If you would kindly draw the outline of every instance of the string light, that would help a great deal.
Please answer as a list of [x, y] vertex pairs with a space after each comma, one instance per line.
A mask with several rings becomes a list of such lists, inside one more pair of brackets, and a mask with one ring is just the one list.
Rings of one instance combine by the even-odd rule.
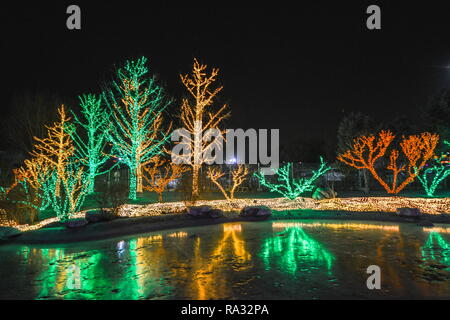
[[47, 126], [47, 137], [43, 139], [34, 136], [36, 143], [31, 154], [34, 157], [42, 159], [45, 166], [49, 165], [51, 169], [55, 168], [56, 172], [55, 189], [56, 196], [59, 196], [60, 192], [60, 185], [62, 177], [65, 175], [65, 169], [71, 158], [74, 154], [74, 148], [73, 141], [68, 131], [71, 118], [66, 115], [64, 104], [57, 109], [59, 120], [51, 126]]
[[[30, 224], [15, 224], [12, 226], [23, 232], [37, 230], [42, 228], [52, 223], [58, 222], [60, 218], [56, 217], [52, 217], [54, 218], [48, 218], [41, 221], [35, 224], [30, 225]], [[85, 216], [86, 211], [82, 211], [72, 215], [72, 218], [84, 218]], [[0, 226], [5, 226], [2, 224], [0, 224]]]
[[218, 136], [211, 143], [202, 135], [210, 129], [215, 129], [219, 132], [218, 126], [223, 119], [229, 116], [230, 113], [225, 113], [226, 105], [224, 105], [215, 112], [210, 111], [214, 99], [218, 93], [222, 90], [222, 86], [212, 89], [212, 85], [216, 80], [219, 70], [215, 68], [208, 74], [206, 70], [208, 65], [201, 65], [195, 57], [194, 60], [192, 75], [179, 75], [183, 84], [192, 97], [193, 105], [187, 98], [183, 99], [181, 107], [181, 120], [185, 129], [190, 134], [181, 141], [175, 143], [181, 146], [186, 152], [181, 156], [171, 152], [172, 158], [179, 159], [184, 162], [188, 162], [192, 167], [192, 197], [198, 197], [199, 193], [199, 171], [203, 163], [209, 163], [213, 160], [212, 155], [208, 156], [214, 148], [219, 148], [221, 140]]
[[[77, 163], [71, 163], [66, 166], [64, 172], [64, 176], [60, 177], [55, 173], [52, 174], [46, 183], [48, 186], [48, 190], [57, 190], [61, 187], [61, 192], [49, 192], [48, 195], [51, 201], [51, 206], [60, 221], [65, 221], [72, 217], [76, 212], [80, 210], [81, 206], [84, 202], [86, 196], [88, 192], [90, 184], [87, 181], [87, 176], [82, 167]], [[58, 178], [61, 182], [58, 186], [57, 184]]]
[[[284, 198], [272, 198], [268, 199], [262, 198], [234, 199], [232, 207], [228, 200], [198, 200], [195, 205], [208, 205], [226, 211], [238, 211], [247, 206], [262, 205], [277, 211], [312, 210], [325, 211], [337, 211], [366, 212], [371, 215], [374, 212], [395, 212], [402, 207], [419, 208], [423, 213], [430, 214], [436, 214], [449, 213], [450, 207], [448, 198], [419, 198], [397, 197], [362, 197], [340, 198], [317, 200], [310, 198], [299, 198], [292, 200]], [[135, 205], [127, 204], [123, 206], [120, 211], [120, 215], [132, 217], [145, 216], [155, 216], [169, 212], [176, 214], [184, 212], [186, 208], [186, 203], [181, 202], [159, 203], [144, 205]], [[316, 215], [321, 216], [320, 211]]]
[[107, 142], [108, 126], [110, 122], [109, 115], [106, 109], [101, 106], [101, 98], [93, 94], [79, 96], [82, 118], [78, 118], [75, 113], [72, 112], [74, 119], [74, 123], [84, 130], [86, 139], [81, 138], [75, 127], [71, 131], [71, 135], [75, 145], [75, 155], [82, 164], [87, 167], [89, 188], [88, 193], [93, 193], [95, 185], [95, 177], [105, 173], [115, 167], [113, 167], [106, 171], [100, 172], [100, 167], [105, 164], [109, 157], [104, 151], [105, 146]]
[[25, 206], [34, 210], [43, 210], [49, 206], [56, 212], [57, 218], [64, 221], [80, 209], [81, 204], [83, 203], [86, 186], [83, 170], [78, 162], [73, 160], [74, 148], [73, 141], [69, 133], [72, 129], [70, 122], [70, 118], [66, 114], [63, 104], [58, 109], [59, 120], [51, 126], [47, 126], [47, 137], [42, 139], [35, 137], [36, 142], [31, 153], [32, 159], [26, 159], [23, 166], [14, 171], [15, 178], [14, 187], [21, 186], [17, 193], [18, 199], [14, 199], [10, 194], [8, 199], [15, 203]]
[[[450, 202], [448, 198], [417, 198], [395, 197], [364, 197], [342, 198], [315, 200], [311, 198], [304, 198], [293, 200], [294, 201], [284, 198], [277, 198], [268, 199], [260, 198], [238, 199], [233, 200], [233, 207], [231, 207], [228, 200], [200, 200], [195, 203], [198, 205], [208, 205], [226, 211], [239, 211], [248, 206], [260, 205], [267, 206], [273, 210], [282, 212], [300, 210], [335, 211], [366, 212], [367, 215], [371, 215], [375, 212], [396, 212], [398, 208], [408, 207], [419, 208], [423, 213], [430, 214], [436, 214], [449, 213], [450, 206]], [[186, 203], [181, 202], [160, 203], [146, 204], [148, 205], [126, 204], [120, 207], [119, 216], [126, 217], [159, 216], [169, 213], [176, 214], [183, 214], [186, 208]], [[17, 228], [23, 231], [38, 229], [52, 222], [58, 221], [58, 218], [51, 218], [42, 221], [34, 225], [17, 225]], [[71, 215], [73, 218], [84, 217], [84, 212]], [[301, 211], [296, 217], [301, 218]], [[322, 212], [317, 212], [318, 219]], [[6, 226], [3, 222], [0, 226]], [[430, 230], [429, 227], [423, 230]]]
[[[429, 197], [433, 197], [439, 184], [447, 178], [450, 174], [450, 166], [447, 160], [447, 154], [442, 153], [440, 157], [435, 156], [433, 160], [427, 166], [423, 171], [422, 174], [418, 174], [419, 168], [415, 168], [418, 180], [420, 181], [426, 193]], [[444, 144], [449, 145], [448, 141], [444, 141]]]
[[9, 227], [15, 227], [18, 225], [15, 221], [8, 219], [7, 213], [5, 209], [1, 208], [0, 209], [0, 226]]
[[23, 205], [27, 207], [41, 211], [46, 209], [50, 203], [49, 193], [53, 190], [49, 190], [46, 183], [52, 173], [52, 166], [48, 165], [44, 157], [40, 156], [36, 156], [30, 159], [25, 159], [23, 165], [17, 169], [13, 170], [14, 178], [14, 182], [8, 191], [8, 193], [17, 186], [21, 187], [15, 195], [9, 194], [9, 199], [13, 202]]
[[266, 180], [265, 176], [261, 171], [254, 174], [259, 180], [261, 184], [268, 188], [272, 192], [276, 192], [281, 194], [285, 197], [291, 200], [294, 200], [299, 197], [302, 193], [313, 190], [315, 181], [321, 176], [325, 173], [331, 169], [324, 161], [322, 157], [320, 157], [320, 166], [318, 170], [311, 172], [313, 173], [312, 177], [308, 178], [302, 178], [296, 179], [291, 176], [292, 167], [292, 163], [287, 163], [285, 166], [281, 167], [275, 171], [278, 179], [278, 183], [272, 183]]
[[235, 199], [234, 194], [238, 186], [242, 184], [246, 179], [247, 174], [248, 176], [248, 169], [244, 164], [239, 164], [235, 169], [231, 170], [232, 179], [233, 183], [230, 190], [229, 195], [221, 184], [218, 180], [226, 174], [220, 168], [216, 168], [208, 167], [207, 177], [218, 187], [227, 200], [231, 201]]
[[[407, 160], [407, 165], [397, 165], [399, 154], [399, 150], [392, 150], [389, 159], [387, 169], [392, 171], [392, 185], [390, 186], [380, 177], [375, 168], [376, 161], [384, 156], [388, 148], [395, 138], [395, 135], [390, 131], [383, 131], [378, 134], [377, 140], [374, 135], [357, 137], [354, 141], [352, 148], [343, 153], [338, 155], [337, 159], [342, 162], [357, 169], [367, 169], [372, 175], [385, 189], [389, 194], [396, 194], [402, 190], [415, 179], [418, 173], [417, 168], [422, 168], [433, 155], [439, 139], [439, 135], [425, 132], [419, 135], [412, 135], [408, 137], [403, 137], [402, 141], [400, 144], [402, 151]], [[399, 183], [398, 180], [399, 173], [404, 173], [406, 177], [403, 182]]]
[[113, 88], [104, 94], [105, 100], [111, 111], [112, 120], [108, 133], [108, 138], [112, 145], [112, 152], [128, 166], [130, 171], [129, 188], [129, 199], [136, 200], [138, 192], [143, 192], [143, 167], [155, 156], [161, 153], [163, 145], [170, 137], [169, 130], [162, 132], [162, 111], [172, 102], [166, 98], [163, 88], [157, 85], [155, 77], [148, 77], [147, 59], [143, 57], [135, 61], [127, 61], [124, 67], [117, 70], [117, 80], [113, 82]]
[[436, 164], [431, 167], [426, 169], [425, 169], [421, 175], [418, 174], [417, 177], [420, 182], [426, 193], [430, 197], [434, 197], [436, 190], [440, 183], [450, 175], [450, 166], [445, 166], [442, 164]]
[[156, 157], [151, 160], [152, 165], [143, 167], [144, 172], [143, 175], [144, 179], [147, 184], [144, 184], [143, 187], [146, 191], [152, 192], [156, 192], [159, 196], [159, 202], [163, 202], [162, 194], [165, 189], [169, 183], [177, 179], [181, 178], [182, 174], [189, 170], [181, 165], [178, 165], [172, 162], [169, 163], [159, 157]]

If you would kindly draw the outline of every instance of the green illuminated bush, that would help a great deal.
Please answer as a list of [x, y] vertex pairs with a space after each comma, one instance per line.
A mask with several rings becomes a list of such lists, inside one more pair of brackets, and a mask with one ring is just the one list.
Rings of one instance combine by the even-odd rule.
[[289, 199], [294, 200], [302, 194], [308, 191], [312, 191], [318, 178], [331, 169], [324, 161], [322, 157], [320, 157], [320, 165], [318, 170], [312, 172], [312, 176], [307, 178], [295, 178], [291, 177], [291, 173], [292, 163], [289, 163], [275, 171], [274, 171], [277, 177], [277, 183], [273, 183], [268, 181], [263, 173], [258, 171], [255, 175], [259, 180], [262, 185], [268, 188], [272, 192], [276, 192]]

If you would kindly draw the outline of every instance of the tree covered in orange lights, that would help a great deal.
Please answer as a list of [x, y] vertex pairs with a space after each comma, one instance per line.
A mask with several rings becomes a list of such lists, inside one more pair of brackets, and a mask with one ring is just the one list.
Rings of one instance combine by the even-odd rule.
[[49, 204], [49, 198], [48, 193], [51, 191], [45, 187], [52, 171], [50, 166], [46, 164], [46, 160], [42, 157], [33, 157], [30, 159], [26, 159], [21, 167], [13, 171], [14, 177], [14, 182], [11, 189], [15, 188], [16, 186], [20, 186], [19, 190], [20, 196], [14, 201], [37, 210], [45, 210]]
[[207, 177], [215, 184], [224, 195], [226, 199], [230, 201], [235, 199], [234, 195], [237, 188], [246, 180], [248, 173], [248, 167], [240, 163], [235, 169], [231, 170], [232, 181], [232, 185], [229, 191], [229, 196], [225, 189], [218, 180], [226, 174], [219, 168], [208, 167]]
[[48, 195], [48, 190], [45, 186], [50, 174], [49, 166], [45, 165], [42, 158], [33, 158], [25, 160], [23, 165], [17, 169], [13, 169], [13, 182], [8, 188], [2, 188], [2, 199], [14, 204], [16, 209], [25, 209], [27, 213], [26, 217], [30, 223], [33, 223], [38, 216], [39, 211], [46, 209], [50, 203]]
[[37, 137], [34, 138], [36, 142], [33, 150], [30, 154], [34, 157], [43, 160], [40, 160], [43, 166], [48, 166], [55, 169], [57, 175], [55, 183], [56, 187], [55, 191], [57, 196], [59, 196], [60, 189], [59, 187], [61, 179], [65, 174], [65, 169], [67, 165], [71, 160], [70, 158], [74, 156], [74, 148], [73, 141], [70, 134], [70, 127], [71, 129], [70, 118], [66, 114], [64, 105], [61, 105], [57, 110], [59, 118], [52, 126], [46, 126], [47, 130], [47, 137], [42, 139]]
[[104, 93], [105, 100], [111, 111], [111, 122], [108, 134], [108, 139], [112, 144], [112, 152], [122, 162], [128, 166], [130, 175], [129, 184], [129, 199], [135, 200], [138, 192], [143, 192], [143, 167], [155, 156], [161, 153], [163, 145], [170, 136], [162, 127], [162, 112], [170, 103], [162, 87], [158, 85], [155, 77], [149, 75], [146, 57], [136, 60], [126, 61], [124, 67], [117, 69], [116, 78], [112, 83], [112, 88]]
[[17, 203], [30, 207], [37, 210], [42, 210], [46, 208], [50, 205], [60, 220], [66, 220], [81, 207], [88, 189], [87, 176], [81, 166], [81, 163], [75, 159], [73, 141], [70, 134], [74, 126], [70, 123], [70, 119], [66, 114], [63, 104], [58, 110], [59, 120], [55, 122], [52, 126], [47, 126], [47, 136], [43, 139], [35, 137], [36, 142], [31, 153], [31, 158], [24, 161], [24, 165], [14, 171], [15, 179], [13, 186], [21, 186], [17, 189], [20, 196], [10, 199]]
[[170, 182], [180, 178], [187, 169], [181, 165], [176, 164], [160, 158], [161, 157], [155, 157], [148, 166], [143, 167], [144, 171], [143, 177], [146, 183], [144, 183], [143, 188], [147, 191], [152, 192], [156, 192], [159, 196], [159, 202], [163, 202], [162, 194], [165, 189]]
[[[386, 168], [392, 175], [392, 180], [389, 185], [380, 175], [377, 171], [377, 161], [384, 158], [389, 147], [396, 137], [392, 132], [382, 130], [376, 138], [374, 135], [365, 136], [361, 136], [355, 139], [351, 148], [344, 152], [338, 155], [338, 160], [357, 169], [367, 169], [372, 175], [385, 189], [389, 194], [396, 194], [402, 190], [416, 178], [418, 173], [417, 168], [422, 168], [428, 160], [432, 158], [439, 139], [439, 135], [426, 132], [419, 135], [411, 135], [408, 137], [403, 137], [400, 145], [404, 160], [400, 161], [400, 152], [395, 149], [391, 150]], [[404, 179], [400, 182], [400, 175], [404, 175]]]
[[182, 158], [178, 159], [176, 154], [172, 152], [172, 160], [179, 161], [188, 164], [192, 167], [192, 195], [195, 199], [199, 194], [199, 173], [202, 164], [211, 162], [211, 150], [220, 146], [218, 144], [221, 140], [219, 136], [211, 141], [207, 133], [211, 129], [221, 132], [218, 127], [221, 121], [230, 114], [225, 112], [227, 106], [224, 105], [218, 108], [213, 108], [214, 100], [218, 93], [222, 90], [222, 86], [214, 88], [213, 87], [220, 69], [213, 68], [209, 73], [207, 70], [207, 65], [200, 64], [197, 59], [194, 59], [192, 74], [188, 75], [180, 75], [183, 84], [191, 97], [182, 99], [181, 112], [181, 118], [184, 128], [187, 132], [183, 139], [177, 143], [179, 147], [183, 147], [185, 151]]

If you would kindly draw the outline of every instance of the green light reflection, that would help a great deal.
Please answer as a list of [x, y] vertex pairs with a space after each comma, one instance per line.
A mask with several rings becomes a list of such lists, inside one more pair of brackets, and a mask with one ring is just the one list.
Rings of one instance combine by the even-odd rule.
[[434, 261], [445, 265], [448, 267], [445, 269], [450, 269], [450, 246], [438, 232], [430, 232], [428, 239], [422, 247], [422, 256], [425, 261]]
[[277, 233], [272, 237], [265, 240], [260, 254], [266, 270], [270, 270], [274, 265], [286, 272], [294, 274], [303, 268], [311, 269], [311, 265], [326, 269], [329, 274], [331, 271], [335, 257], [320, 243], [306, 234], [302, 228], [298, 227], [290, 227], [281, 232]]

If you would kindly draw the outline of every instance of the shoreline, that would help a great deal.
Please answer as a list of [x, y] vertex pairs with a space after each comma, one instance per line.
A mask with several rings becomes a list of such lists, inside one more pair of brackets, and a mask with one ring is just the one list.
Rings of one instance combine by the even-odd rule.
[[213, 219], [204, 219], [192, 218], [184, 214], [168, 214], [153, 216], [120, 218], [110, 221], [105, 222], [91, 223], [83, 227], [71, 229], [64, 227], [48, 227], [26, 232], [19, 236], [11, 239], [0, 244], [1, 245], [15, 244], [22, 245], [35, 245], [62, 244], [101, 240], [105, 240], [123, 236], [135, 236], [146, 233], [172, 229], [176, 229], [220, 224], [232, 222], [252, 222], [263, 221], [315, 219], [320, 220], [342, 220], [340, 221], [352, 220], [382, 222], [418, 223], [425, 220], [434, 223], [450, 224], [450, 215], [437, 215], [425, 214], [418, 219], [398, 216], [397, 214], [388, 212], [360, 212], [338, 211], [300, 210], [291, 210], [287, 211], [274, 211], [271, 217], [264, 219], [245, 217], [241, 217], [235, 212], [227, 212], [224, 217]]

